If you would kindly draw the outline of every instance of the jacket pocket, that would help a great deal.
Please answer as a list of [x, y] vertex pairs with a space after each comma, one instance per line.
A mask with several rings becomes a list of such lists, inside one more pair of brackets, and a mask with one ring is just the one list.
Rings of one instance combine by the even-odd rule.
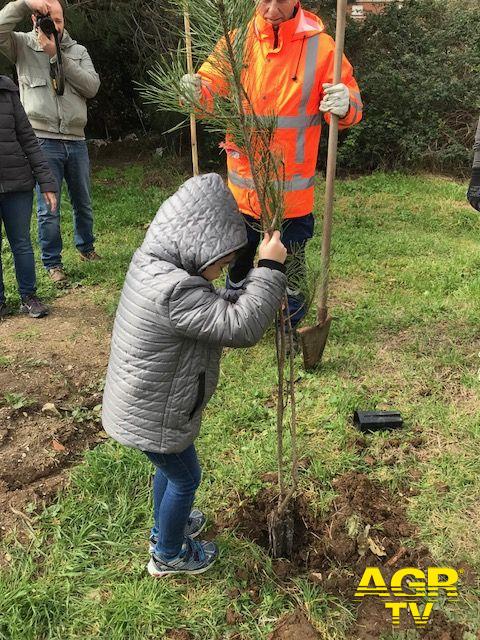
[[28, 117], [36, 120], [45, 121], [49, 123], [55, 123], [58, 119], [57, 109], [54, 96], [49, 81], [45, 78], [22, 75], [19, 78], [22, 90], [22, 102]]
[[201, 372], [198, 377], [198, 382], [197, 395], [196, 400], [194, 406], [189, 415], [189, 420], [191, 420], [196, 412], [199, 410], [203, 403], [205, 398], [205, 376], [206, 376], [205, 372]]

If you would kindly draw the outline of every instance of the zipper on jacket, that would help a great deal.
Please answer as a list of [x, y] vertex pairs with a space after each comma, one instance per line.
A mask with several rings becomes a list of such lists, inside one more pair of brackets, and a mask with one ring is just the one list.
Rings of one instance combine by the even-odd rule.
[[198, 376], [198, 387], [196, 400], [193, 408], [189, 415], [189, 419], [191, 420], [195, 414], [202, 405], [205, 397], [205, 379], [206, 375], [205, 372], [201, 372]]

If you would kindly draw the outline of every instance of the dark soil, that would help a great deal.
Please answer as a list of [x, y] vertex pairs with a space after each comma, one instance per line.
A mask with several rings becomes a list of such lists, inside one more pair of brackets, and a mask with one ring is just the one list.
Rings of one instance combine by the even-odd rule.
[[14, 316], [0, 323], [0, 478], [0, 538], [6, 535], [16, 528], [21, 539], [30, 533], [32, 515], [53, 499], [66, 482], [66, 470], [76, 462], [84, 451], [103, 441], [106, 435], [101, 429], [99, 412], [103, 379], [108, 358], [110, 321], [97, 305], [93, 304], [85, 292], [77, 289], [52, 302], [50, 316], [40, 320]]
[[[360, 601], [354, 599], [355, 590], [366, 566], [379, 566], [386, 580], [397, 570], [404, 567], [425, 568], [436, 565], [427, 548], [421, 545], [410, 546], [415, 541], [415, 529], [405, 516], [406, 500], [399, 495], [393, 495], [362, 473], [351, 472], [334, 480], [337, 495], [327, 516], [317, 519], [301, 495], [292, 506], [291, 515], [294, 520], [294, 555], [288, 560], [273, 560], [274, 571], [279, 579], [284, 581], [299, 574], [305, 575], [329, 594], [350, 602], [356, 611], [356, 621], [346, 636], [350, 640], [376, 640], [384, 633], [392, 631], [391, 611], [385, 609], [383, 601], [378, 598], [365, 598]], [[276, 487], [268, 486], [251, 502], [243, 500], [242, 506], [229, 526], [236, 526], [238, 532], [268, 550], [269, 545], [267, 517], [274, 507], [276, 498]], [[442, 612], [436, 610], [426, 629], [419, 631], [420, 637], [430, 640], [456, 640], [462, 638], [465, 627], [449, 621]], [[400, 629], [415, 628], [405, 615]], [[273, 634], [272, 638], [302, 638], [302, 635], [293, 636]], [[281, 623], [275, 633], [284, 633]], [[409, 546], [404, 545], [406, 539], [410, 540]]]
[[320, 640], [320, 635], [311, 624], [302, 609], [298, 608], [292, 613], [287, 615], [280, 620], [278, 625], [274, 632], [270, 635], [269, 640]]

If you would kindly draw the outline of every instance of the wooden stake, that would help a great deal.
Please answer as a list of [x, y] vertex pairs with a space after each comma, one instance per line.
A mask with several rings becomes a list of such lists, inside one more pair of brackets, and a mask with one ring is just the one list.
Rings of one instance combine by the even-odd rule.
[[[196, 118], [193, 111], [190, 115], [191, 146], [192, 155], [193, 175], [195, 176], [199, 175], [198, 149], [197, 144]], [[191, 30], [189, 14], [187, 8], [184, 11], [184, 19], [187, 57], [187, 70], [190, 75], [194, 73], [193, 63]]]

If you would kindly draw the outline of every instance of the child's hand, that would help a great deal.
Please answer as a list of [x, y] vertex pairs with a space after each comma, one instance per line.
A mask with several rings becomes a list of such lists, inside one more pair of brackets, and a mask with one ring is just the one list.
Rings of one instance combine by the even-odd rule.
[[262, 259], [273, 260], [282, 264], [284, 264], [287, 256], [287, 250], [280, 240], [280, 233], [277, 229], [272, 235], [266, 232], [262, 242], [259, 248], [259, 258]]

